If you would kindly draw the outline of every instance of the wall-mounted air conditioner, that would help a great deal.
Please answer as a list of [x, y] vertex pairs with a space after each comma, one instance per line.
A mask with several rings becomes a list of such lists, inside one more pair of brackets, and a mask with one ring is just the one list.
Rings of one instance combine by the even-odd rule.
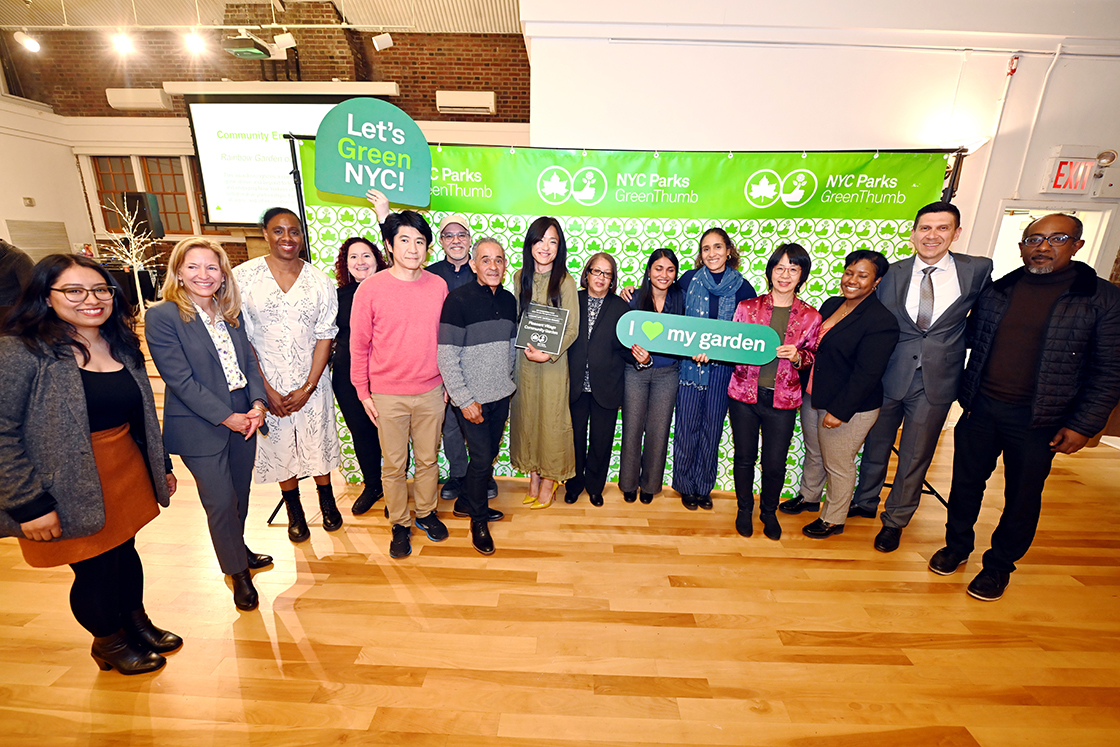
[[442, 114], [493, 115], [496, 111], [496, 100], [495, 93], [491, 91], [436, 91], [436, 98], [437, 110]]

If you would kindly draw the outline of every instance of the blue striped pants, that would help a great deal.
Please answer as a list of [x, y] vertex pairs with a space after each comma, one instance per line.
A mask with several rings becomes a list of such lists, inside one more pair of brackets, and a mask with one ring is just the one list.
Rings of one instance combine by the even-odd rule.
[[708, 386], [704, 388], [681, 384], [678, 388], [674, 430], [673, 488], [682, 495], [709, 495], [715, 486], [719, 454], [719, 446], [728, 409], [728, 387], [734, 366], [712, 363], [710, 367]]

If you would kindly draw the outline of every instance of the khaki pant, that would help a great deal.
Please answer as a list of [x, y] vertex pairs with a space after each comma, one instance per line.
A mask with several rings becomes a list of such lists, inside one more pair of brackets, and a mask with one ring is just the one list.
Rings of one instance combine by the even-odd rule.
[[821, 512], [821, 519], [830, 524], [845, 524], [856, 482], [856, 457], [868, 433], [878, 417], [879, 409], [871, 411], [854, 413], [850, 420], [832, 429], [824, 428], [822, 422], [828, 411], [816, 408], [819, 444], [822, 461], [827, 477], [826, 499]]
[[410, 526], [412, 522], [409, 514], [406, 469], [411, 438], [415, 464], [414, 497], [417, 518], [423, 518], [435, 512], [438, 501], [438, 466], [437, 459], [445, 408], [442, 384], [425, 393], [416, 395], [393, 395], [372, 393], [373, 402], [378, 412], [378, 432], [382, 453], [382, 478], [390, 524]]

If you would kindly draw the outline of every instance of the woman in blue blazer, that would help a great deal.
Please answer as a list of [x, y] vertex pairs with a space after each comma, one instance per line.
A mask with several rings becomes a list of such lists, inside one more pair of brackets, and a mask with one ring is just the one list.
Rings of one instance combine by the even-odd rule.
[[162, 292], [164, 301], [152, 307], [145, 316], [145, 333], [152, 359], [166, 385], [164, 411], [164, 443], [169, 453], [180, 455], [194, 477], [206, 515], [213, 544], [222, 572], [232, 577], [234, 601], [239, 610], [253, 610], [259, 605], [249, 570], [271, 565], [272, 557], [254, 553], [245, 545], [244, 532], [255, 452], [255, 432], [262, 427], [267, 399], [255, 354], [248, 341], [240, 310], [241, 300], [226, 253], [218, 243], [200, 237], [180, 241], [172, 251]]

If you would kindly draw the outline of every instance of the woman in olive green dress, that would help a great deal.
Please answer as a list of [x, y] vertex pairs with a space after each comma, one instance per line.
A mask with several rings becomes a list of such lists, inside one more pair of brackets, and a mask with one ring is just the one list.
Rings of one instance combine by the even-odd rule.
[[518, 387], [511, 403], [510, 445], [511, 461], [515, 468], [530, 475], [529, 491], [525, 501], [533, 509], [542, 509], [552, 505], [557, 485], [575, 475], [574, 441], [569, 406], [569, 389], [567, 351], [578, 335], [579, 317], [577, 287], [566, 267], [566, 245], [562, 228], [554, 217], [540, 217], [530, 225], [524, 243], [522, 269], [514, 275], [514, 285], [518, 295], [519, 320], [527, 312], [530, 302], [565, 309], [569, 311], [558, 355], [550, 355], [530, 345], [516, 355], [515, 378]]

